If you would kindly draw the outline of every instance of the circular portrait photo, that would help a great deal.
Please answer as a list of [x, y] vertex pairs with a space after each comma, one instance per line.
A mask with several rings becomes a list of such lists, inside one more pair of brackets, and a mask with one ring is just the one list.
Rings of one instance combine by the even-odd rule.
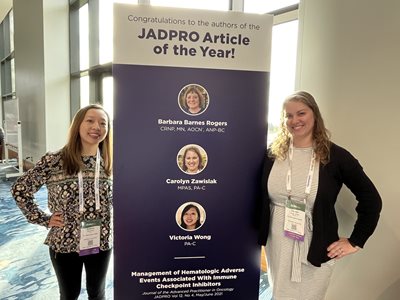
[[187, 174], [192, 175], [198, 174], [204, 170], [207, 164], [208, 159], [206, 151], [200, 146], [195, 144], [189, 144], [180, 149], [177, 156], [177, 162], [178, 166], [183, 172]]
[[183, 229], [187, 231], [193, 231], [199, 229], [204, 223], [206, 218], [206, 214], [204, 208], [199, 204], [195, 202], [187, 202], [179, 207], [176, 213], [176, 221], [179, 226]]
[[200, 85], [196, 84], [190, 84], [183, 87], [180, 92], [178, 98], [178, 103], [183, 112], [187, 113], [186, 114], [194, 116], [202, 114], [208, 108], [209, 102], [209, 97], [208, 93], [205, 88]]

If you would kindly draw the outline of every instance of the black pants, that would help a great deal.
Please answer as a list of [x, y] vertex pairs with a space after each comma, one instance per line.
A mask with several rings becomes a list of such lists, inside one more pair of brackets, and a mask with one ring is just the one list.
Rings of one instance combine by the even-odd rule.
[[100, 253], [91, 255], [81, 256], [77, 253], [57, 253], [50, 249], [50, 257], [57, 277], [60, 294], [60, 300], [74, 300], [78, 299], [81, 289], [81, 280], [83, 265], [85, 266], [86, 278], [86, 286], [89, 300], [105, 300], [105, 289], [106, 275], [111, 255], [111, 250], [105, 251], [100, 251]]

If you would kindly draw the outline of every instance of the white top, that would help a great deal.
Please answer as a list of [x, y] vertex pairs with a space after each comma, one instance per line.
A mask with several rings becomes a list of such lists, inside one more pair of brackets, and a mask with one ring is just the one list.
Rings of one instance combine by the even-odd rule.
[[[312, 236], [312, 211], [318, 187], [319, 173], [319, 163], [317, 160], [314, 170], [310, 193], [307, 199], [306, 206], [306, 215], [305, 234], [304, 241], [296, 241], [284, 236], [284, 225], [285, 203], [288, 196], [286, 181], [289, 165], [289, 159], [282, 161], [277, 160], [275, 161], [268, 179], [268, 186], [269, 196], [271, 200], [271, 223], [269, 236], [266, 249], [267, 253], [269, 280], [273, 290], [273, 300], [286, 299], [295, 299], [299, 300], [304, 299], [316, 299], [320, 300], [324, 298], [333, 269], [334, 261], [332, 260], [322, 265], [321, 268], [315, 267], [307, 262], [307, 255]], [[292, 166], [291, 199], [299, 201], [303, 201], [305, 197], [305, 189], [312, 156], [312, 148], [294, 148]]]

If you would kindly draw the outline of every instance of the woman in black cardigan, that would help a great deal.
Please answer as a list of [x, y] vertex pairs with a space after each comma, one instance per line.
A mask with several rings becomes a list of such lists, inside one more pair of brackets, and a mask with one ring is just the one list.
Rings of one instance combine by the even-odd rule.
[[[273, 286], [273, 296], [275, 300], [284, 299], [324, 299], [336, 259], [337, 260], [360, 250], [376, 228], [382, 206], [382, 202], [377, 190], [357, 160], [346, 150], [331, 142], [318, 107], [312, 95], [302, 90], [287, 97], [283, 105], [280, 132], [269, 149], [265, 159], [263, 178], [263, 197], [261, 213], [261, 227], [259, 241], [260, 245], [266, 245], [270, 284]], [[338, 237], [338, 222], [334, 206], [339, 192], [344, 183], [355, 196], [358, 202], [356, 210], [358, 216], [350, 237]]]

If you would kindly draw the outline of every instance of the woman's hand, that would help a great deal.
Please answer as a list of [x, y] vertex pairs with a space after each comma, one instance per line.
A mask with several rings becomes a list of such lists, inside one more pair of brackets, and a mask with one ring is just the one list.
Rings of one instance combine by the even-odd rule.
[[356, 252], [361, 248], [357, 247], [353, 247], [350, 243], [347, 238], [341, 238], [337, 241], [332, 243], [327, 249], [328, 253], [328, 257], [333, 258], [339, 259], [347, 255], [352, 254]]
[[64, 225], [64, 219], [61, 212], [55, 212], [51, 217], [49, 223], [49, 227], [63, 227]]

